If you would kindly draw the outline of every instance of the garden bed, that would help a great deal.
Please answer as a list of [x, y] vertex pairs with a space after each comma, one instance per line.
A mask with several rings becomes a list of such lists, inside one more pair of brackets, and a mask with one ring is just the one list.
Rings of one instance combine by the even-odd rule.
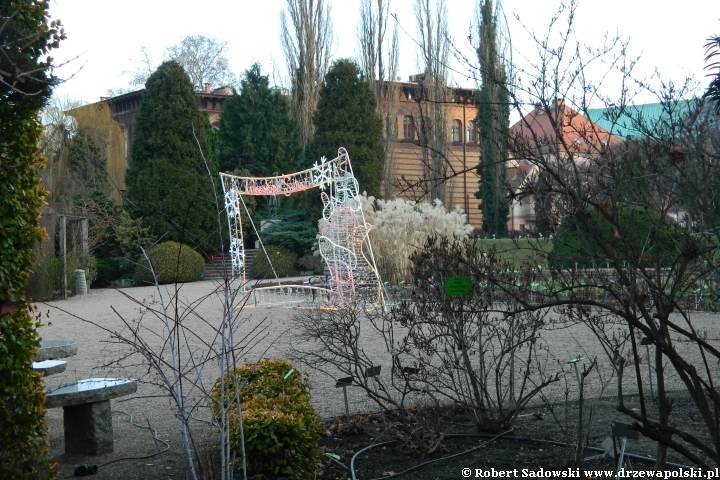
[[[351, 478], [349, 471], [339, 465], [349, 468], [354, 456], [354, 470], [358, 480], [376, 479], [386, 477], [426, 480], [464, 478], [463, 469], [470, 468], [471, 478], [476, 478], [477, 469], [484, 471], [517, 469], [518, 478], [522, 476], [524, 468], [527, 475], [552, 470], [575, 474], [580, 472], [574, 463], [575, 449], [557, 444], [574, 444], [577, 432], [577, 405], [572, 404], [530, 409], [517, 419], [511, 431], [479, 431], [462, 411], [455, 409], [445, 409], [434, 416], [426, 417], [426, 424], [431, 420], [447, 435], [435, 453], [425, 453], [408, 438], [409, 427], [401, 424], [397, 415], [391, 415], [384, 419], [377, 415], [366, 415], [348, 425], [341, 416], [327, 425], [328, 431], [320, 442], [325, 451], [340, 457], [336, 463], [325, 457], [321, 479]], [[629, 423], [628, 419], [615, 410], [615, 398], [586, 403], [586, 423], [589, 406], [594, 403], [592, 421], [587, 444], [595, 449], [602, 449], [602, 442], [611, 435], [611, 422]], [[683, 394], [671, 395], [676, 400], [672, 418], [683, 423], [700, 421], [694, 407]], [[600, 452], [588, 450], [584, 454], [583, 468], [587, 471], [598, 470], [613, 470], [613, 460]], [[655, 458], [657, 444], [641, 436], [638, 440], [628, 440], [627, 451], [630, 455]], [[626, 469], [641, 470], [653, 470], [653, 464], [641, 461], [635, 457], [627, 460]], [[669, 452], [669, 462], [686, 466], [688, 461], [673, 452]], [[632, 397], [626, 400], [628, 408], [639, 408], [638, 397]], [[421, 428], [420, 422], [408, 426]], [[389, 441], [394, 442], [384, 445], [378, 445]]]

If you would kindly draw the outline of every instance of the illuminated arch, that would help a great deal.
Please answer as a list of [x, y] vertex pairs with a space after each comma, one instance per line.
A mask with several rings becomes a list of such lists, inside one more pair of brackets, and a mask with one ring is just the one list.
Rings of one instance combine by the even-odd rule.
[[[240, 278], [245, 285], [245, 262], [241, 221], [242, 195], [284, 196], [318, 187], [321, 191], [320, 197], [323, 203], [323, 217], [319, 223], [318, 245], [320, 253], [327, 265], [330, 273], [326, 288], [319, 289], [327, 296], [330, 306], [342, 308], [351, 306], [359, 290], [371, 295], [373, 304], [383, 303], [384, 298], [381, 280], [378, 273], [368, 235], [371, 225], [366, 222], [359, 194], [359, 185], [353, 174], [349, 156], [345, 148], [340, 148], [337, 157], [331, 160], [322, 159], [311, 168], [300, 172], [271, 177], [242, 177], [221, 173], [226, 212], [228, 216], [230, 235], [230, 252], [233, 278]], [[316, 298], [316, 291], [311, 298]]]

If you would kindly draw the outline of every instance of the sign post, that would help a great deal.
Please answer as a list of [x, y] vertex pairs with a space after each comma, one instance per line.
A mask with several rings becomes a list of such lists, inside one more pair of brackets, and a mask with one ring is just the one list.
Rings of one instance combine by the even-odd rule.
[[470, 295], [471, 291], [471, 279], [467, 277], [449, 277], [445, 279], [445, 292], [446, 296], [455, 296]]

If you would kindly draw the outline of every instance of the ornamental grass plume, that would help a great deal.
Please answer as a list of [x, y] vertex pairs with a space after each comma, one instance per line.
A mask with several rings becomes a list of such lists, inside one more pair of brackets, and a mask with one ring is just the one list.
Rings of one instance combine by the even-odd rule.
[[453, 236], [467, 238], [472, 231], [463, 211], [458, 209], [448, 212], [442, 202], [438, 198], [433, 202], [416, 202], [402, 199], [382, 200], [363, 194], [361, 198], [366, 219], [372, 226], [369, 235], [375, 259], [382, 279], [392, 284], [402, 281], [413, 282], [410, 273], [410, 257], [415, 251], [423, 246], [430, 235], [435, 234], [449, 237]]

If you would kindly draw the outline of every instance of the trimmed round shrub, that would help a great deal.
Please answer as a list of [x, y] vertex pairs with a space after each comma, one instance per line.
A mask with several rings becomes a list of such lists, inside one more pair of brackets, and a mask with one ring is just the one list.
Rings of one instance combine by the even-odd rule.
[[575, 216], [566, 217], [562, 222], [554, 239], [550, 260], [553, 265], [565, 268], [574, 268], [576, 262], [579, 268], [604, 267], [607, 260], [632, 264], [643, 263], [651, 267], [663, 267], [671, 265], [676, 259], [684, 247], [684, 234], [676, 224], [655, 212], [636, 207], [621, 206], [611, 221], [603, 214], [592, 208], [587, 209], [583, 214], [589, 228]]
[[[284, 247], [280, 246], [266, 245], [267, 256], [261, 248], [255, 255], [248, 271], [248, 276], [252, 278], [273, 278], [273, 268], [278, 277], [286, 277], [294, 275], [296, 271], [295, 266], [297, 259], [297, 254]], [[272, 262], [272, 269], [268, 260], [268, 256]]]
[[[273, 398], [283, 394], [293, 396], [301, 396], [307, 394], [309, 386], [296, 371], [285, 380], [285, 376], [295, 368], [286, 360], [275, 358], [273, 359], [263, 359], [258, 362], [247, 362], [234, 370], [234, 375], [230, 373], [226, 374], [226, 383], [231, 384], [230, 390], [230, 396], [235, 397], [234, 388], [235, 376], [241, 388], [240, 399], [242, 403], [257, 395]], [[220, 381], [214, 385], [219, 399]]]
[[[201, 255], [188, 246], [172, 241], [168, 241], [149, 248], [147, 253], [159, 284], [174, 283], [183, 283], [196, 281], [200, 279], [204, 272], [205, 262]], [[146, 261], [143, 257], [133, 279], [140, 284], [154, 283], [153, 275], [149, 268], [145, 265]]]
[[[236, 455], [236, 466], [242, 466], [242, 454], [237, 405], [235, 401], [235, 385], [239, 385], [248, 471], [248, 475], [269, 478], [285, 477], [291, 480], [313, 479], [320, 452], [317, 444], [323, 430], [319, 423], [319, 416], [310, 404], [309, 385], [294, 368], [291, 364], [281, 359], [264, 359], [256, 363], [246, 363], [225, 375], [226, 398], [231, 399], [228, 411], [230, 422], [230, 444]], [[220, 420], [221, 385], [219, 379], [212, 390], [213, 408], [216, 419]]]

